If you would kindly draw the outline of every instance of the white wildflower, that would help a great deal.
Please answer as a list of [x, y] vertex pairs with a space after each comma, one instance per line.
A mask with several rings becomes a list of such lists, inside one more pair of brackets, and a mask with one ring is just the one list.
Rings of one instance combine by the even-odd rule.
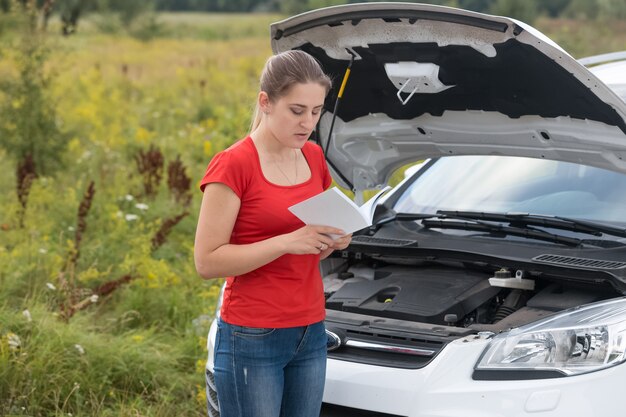
[[9, 348], [12, 350], [16, 350], [20, 348], [21, 344], [21, 340], [20, 340], [19, 336], [14, 333], [8, 333], [7, 336]]
[[50, 282], [46, 283], [47, 288], [54, 291], [55, 289], [56, 291], [56, 287], [51, 283]]
[[28, 309], [24, 309], [26, 310], [23, 310], [22, 314], [26, 319], [28, 322], [32, 322], [32, 317], [30, 311]]
[[75, 229], [73, 226], [69, 226], [68, 229], [68, 231], [72, 232], [76, 230]]
[[138, 209], [144, 211], [148, 209], [150, 207], [146, 204], [142, 203], [138, 203], [134, 206]]
[[83, 347], [79, 344], [75, 344], [74, 347], [78, 352], [80, 355], [84, 355], [85, 353], [85, 351]]
[[47, 253], [47, 249], [43, 248], [40, 248], [39, 251], [40, 254], [45, 254]]
[[138, 215], [132, 214], [126, 214], [125, 217], [126, 221], [133, 221], [138, 219], [139, 217]]
[[117, 211], [116, 216], [116, 217], [121, 218], [122, 218], [124, 214], [122, 211]]
[[134, 197], [132, 195], [128, 194], [126, 195], [124, 196], [126, 197], [124, 197], [126, 201], [133, 201]]
[[100, 297], [96, 294], [95, 294], [90, 297], [91, 304], [92, 303], [97, 303], [99, 298]]

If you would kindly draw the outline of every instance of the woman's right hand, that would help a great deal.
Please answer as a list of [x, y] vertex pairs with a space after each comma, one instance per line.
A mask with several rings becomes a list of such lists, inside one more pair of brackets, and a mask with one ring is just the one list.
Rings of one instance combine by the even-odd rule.
[[293, 254], [319, 254], [333, 245], [333, 240], [329, 235], [333, 234], [342, 236], [346, 233], [340, 229], [328, 226], [307, 225], [290, 233], [280, 236], [286, 249], [286, 253]]

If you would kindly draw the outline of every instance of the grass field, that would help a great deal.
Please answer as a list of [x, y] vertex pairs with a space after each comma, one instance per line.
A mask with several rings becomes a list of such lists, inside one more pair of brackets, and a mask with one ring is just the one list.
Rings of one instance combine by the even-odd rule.
[[[270, 52], [268, 23], [282, 18], [276, 15], [215, 15], [211, 14], [159, 14], [151, 32], [138, 37], [119, 28], [103, 27], [102, 17], [92, 16], [80, 22], [78, 33], [68, 37], [59, 36], [59, 21], [51, 21], [44, 48], [33, 46], [43, 58], [27, 57], [15, 26], [0, 35], [0, 130], [6, 138], [17, 138], [0, 149], [0, 240], [0, 415], [47, 416], [204, 416], [203, 371], [206, 357], [205, 341], [221, 280], [203, 281], [196, 276], [191, 255], [200, 196], [197, 185], [211, 156], [246, 133], [257, 86], [258, 73]], [[577, 57], [623, 49], [626, 44], [625, 22], [588, 22], [540, 19], [536, 25]], [[28, 182], [16, 174], [19, 161], [14, 149], [30, 139], [50, 169]], [[26, 84], [24, 68], [42, 72], [44, 79]], [[63, 145], [60, 154], [44, 153], [55, 141]], [[51, 123], [47, 132], [33, 115], [40, 114]]]

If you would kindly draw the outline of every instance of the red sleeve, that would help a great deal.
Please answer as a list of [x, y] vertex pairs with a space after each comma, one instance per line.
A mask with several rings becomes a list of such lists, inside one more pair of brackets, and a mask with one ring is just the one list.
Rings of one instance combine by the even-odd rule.
[[244, 191], [246, 182], [244, 176], [245, 171], [242, 164], [228, 151], [222, 151], [214, 156], [208, 166], [205, 174], [200, 183], [200, 190], [203, 191], [207, 184], [216, 182], [225, 184], [234, 191], [237, 196], [241, 199]]

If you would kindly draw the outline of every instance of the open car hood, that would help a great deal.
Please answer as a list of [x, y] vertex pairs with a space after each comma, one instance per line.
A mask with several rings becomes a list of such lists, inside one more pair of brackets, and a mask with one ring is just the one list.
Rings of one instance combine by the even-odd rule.
[[[298, 15], [270, 25], [272, 48], [275, 53], [291, 49], [301, 49], [316, 57], [333, 80], [334, 87], [328, 96], [318, 130], [318, 139], [327, 153], [329, 164], [338, 183], [355, 191], [382, 187], [396, 168], [416, 160], [447, 155], [478, 154], [523, 156], [575, 162], [626, 172], [626, 103], [587, 69], [546, 37], [531, 27], [515, 20], [445, 7], [410, 3], [369, 3], [330, 7]], [[333, 112], [342, 81], [352, 59], [351, 69], [333, 124]]]

